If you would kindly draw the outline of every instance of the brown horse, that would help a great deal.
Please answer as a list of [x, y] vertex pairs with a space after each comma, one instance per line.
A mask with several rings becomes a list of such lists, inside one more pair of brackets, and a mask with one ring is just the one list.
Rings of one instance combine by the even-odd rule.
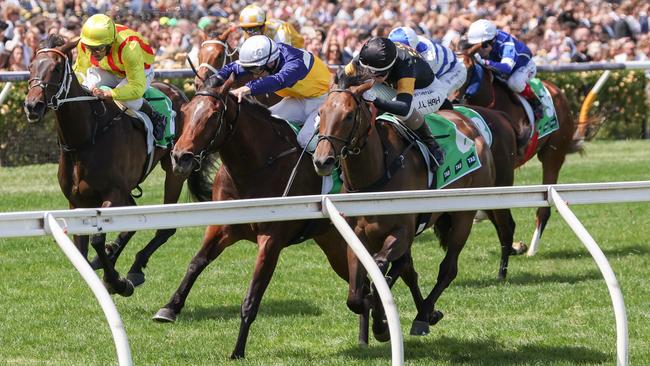
[[[510, 118], [517, 133], [522, 153], [518, 154], [516, 163], [517, 167], [522, 165], [536, 154], [542, 164], [543, 172], [542, 184], [557, 184], [559, 173], [567, 154], [581, 152], [585, 128], [577, 130], [577, 120], [573, 118], [568, 101], [562, 90], [552, 83], [547, 81], [542, 82], [551, 94], [559, 123], [560, 129], [540, 139], [533, 138], [528, 143], [529, 132], [526, 128], [529, 124], [527, 113], [518, 98], [505, 83], [496, 78], [491, 70], [476, 64], [473, 56], [472, 49], [461, 55], [468, 70], [467, 80], [457, 93], [463, 97], [470, 81], [476, 71], [475, 67], [481, 67], [484, 72], [484, 76], [476, 92], [470, 97], [463, 99], [469, 104], [482, 106], [505, 112]], [[536, 228], [531, 243], [531, 247], [535, 247], [539, 241], [550, 217], [551, 211], [549, 207], [541, 207], [537, 209], [536, 220]]]
[[[347, 191], [384, 191], [428, 189], [427, 167], [414, 144], [403, 139], [392, 125], [375, 122], [371, 105], [362, 100], [362, 94], [372, 86], [372, 82], [363, 83], [364, 77], [349, 77], [339, 72], [337, 83], [338, 88], [332, 90], [320, 111], [319, 141], [312, 160], [315, 168], [320, 175], [329, 175], [337, 164], [341, 166]], [[411, 289], [418, 312], [411, 330], [412, 335], [422, 335], [428, 333], [430, 324], [435, 324], [443, 315], [435, 309], [436, 301], [457, 275], [458, 259], [470, 233], [475, 211], [433, 213], [426, 222], [427, 227], [435, 226], [435, 231], [446, 254], [440, 265], [437, 283], [427, 297], [423, 299], [417, 287], [417, 275], [413, 267], [410, 252], [419, 222], [419, 214], [354, 217], [349, 220], [356, 234], [373, 256], [382, 273], [387, 274], [389, 285], [393, 284], [397, 274], [411, 279], [416, 287]], [[453, 122], [462, 133], [475, 141], [478, 159], [483, 163], [480, 168], [451, 184], [448, 188], [463, 188], [493, 186], [495, 181], [495, 169], [491, 152], [484, 139], [465, 117], [453, 111], [438, 112]], [[366, 273], [353, 253], [349, 252], [348, 257], [350, 277], [348, 307], [356, 313], [365, 311], [366, 301], [363, 288], [366, 281]], [[374, 295], [371, 304], [373, 311], [373, 333], [381, 340], [386, 340], [386, 323], [382, 321], [383, 313], [378, 298]]]
[[[205, 158], [210, 152], [218, 152], [222, 163], [212, 186], [189, 180], [190, 190], [202, 200], [224, 200], [275, 197], [281, 196], [294, 166], [298, 164], [298, 173], [290, 191], [290, 195], [320, 194], [322, 179], [315, 174], [308, 159], [298, 161], [301, 151], [295, 134], [287, 123], [273, 117], [265, 106], [245, 98], [240, 105], [233, 96], [228, 93], [232, 83], [232, 78], [225, 83], [216, 77], [207, 79], [204, 86], [183, 109], [185, 118], [183, 131], [172, 152], [174, 171], [183, 176], [195, 169], [206, 169]], [[281, 250], [289, 245], [313, 238], [325, 253], [332, 267], [340, 277], [347, 280], [346, 244], [328, 220], [305, 220], [301, 221], [256, 223], [237, 225], [208, 225], [204, 235], [202, 247], [193, 258], [179, 287], [166, 305], [157, 312], [153, 320], [169, 322], [174, 321], [183, 307], [193, 284], [202, 271], [228, 247], [243, 239], [258, 243], [258, 253], [252, 279], [241, 307], [241, 321], [239, 335], [230, 358], [243, 358], [250, 328], [257, 315], [261, 300], [274, 272]], [[367, 334], [361, 334], [359, 340], [367, 342]]]
[[[71, 208], [113, 207], [136, 205], [131, 193], [145, 177], [147, 150], [146, 138], [141, 123], [134, 121], [113, 103], [100, 101], [81, 87], [71, 68], [71, 50], [76, 46], [76, 42], [65, 43], [61, 37], [53, 36], [48, 41], [47, 48], [39, 49], [30, 65], [29, 89], [25, 101], [25, 110], [29, 120], [33, 122], [40, 121], [49, 107], [56, 112], [56, 128], [60, 149], [58, 178], [61, 189], [68, 200]], [[145, 282], [142, 270], [155, 250], [163, 244], [175, 233], [175, 229], [157, 230], [155, 236], [142, 251], [138, 253], [126, 279], [121, 279], [114, 267], [114, 261], [135, 232], [125, 232], [118, 236], [114, 255], [110, 257], [105, 248], [105, 234], [94, 235], [92, 242], [104, 271], [104, 280], [109, 291], [128, 296], [133, 293], [133, 286]], [[166, 171], [164, 203], [176, 203], [179, 197], [184, 179], [176, 176], [171, 172], [171, 161], [168, 149], [156, 148], [153, 166], [159, 161]], [[156, 84], [158, 88], [171, 98], [174, 108], [180, 117], [180, 106], [187, 101], [183, 93], [178, 89], [166, 84]], [[89, 236], [74, 236], [75, 244], [83, 255], [87, 257]]]

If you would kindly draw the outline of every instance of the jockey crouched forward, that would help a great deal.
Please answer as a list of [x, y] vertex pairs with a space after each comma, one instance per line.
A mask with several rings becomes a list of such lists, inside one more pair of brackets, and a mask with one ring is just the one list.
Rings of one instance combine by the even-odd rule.
[[467, 41], [477, 49], [477, 61], [496, 72], [498, 76], [506, 80], [510, 89], [526, 98], [531, 104], [536, 120], [543, 117], [542, 103], [528, 84], [529, 80], [535, 76], [537, 71], [530, 49], [522, 42], [513, 36], [496, 28], [495, 24], [486, 19], [479, 19], [470, 25], [467, 34]]
[[218, 71], [218, 77], [225, 80], [232, 74], [237, 78], [247, 75], [253, 75], [255, 79], [238, 88], [231, 91], [241, 102], [242, 97], [248, 95], [255, 96], [274, 92], [283, 98], [280, 102], [269, 108], [273, 115], [288, 121], [303, 122], [302, 127], [298, 135], [298, 141], [301, 147], [305, 147], [311, 140], [316, 130], [314, 123], [320, 106], [324, 103], [329, 89], [330, 75], [329, 69], [321, 59], [306, 51], [281, 43], [277, 43], [263, 35], [256, 35], [246, 39], [239, 50], [239, 60], [228, 64]]
[[[152, 121], [154, 139], [159, 140], [163, 138], [166, 122], [165, 117], [154, 110], [151, 106], [143, 97], [144, 93], [150, 86], [154, 76], [154, 70], [152, 65], [154, 61], [154, 52], [143, 36], [123, 25], [115, 24], [111, 18], [102, 14], [97, 14], [90, 17], [82, 27], [80, 43], [76, 46], [78, 55], [73, 68], [82, 85], [90, 90], [98, 99], [119, 101], [131, 109], [143, 111]], [[113, 89], [103, 91], [99, 86], [106, 86]]]
[[435, 77], [428, 63], [413, 49], [400, 43], [395, 43], [388, 39], [376, 37], [369, 40], [362, 48], [358, 56], [345, 67], [345, 74], [350, 75], [366, 72], [375, 80], [375, 87], [364, 94], [364, 99], [372, 103], [381, 111], [393, 114], [409, 128], [414, 131], [427, 146], [431, 155], [440, 166], [443, 162], [443, 153], [427, 125], [424, 121], [423, 115], [438, 111], [446, 99], [446, 90]]

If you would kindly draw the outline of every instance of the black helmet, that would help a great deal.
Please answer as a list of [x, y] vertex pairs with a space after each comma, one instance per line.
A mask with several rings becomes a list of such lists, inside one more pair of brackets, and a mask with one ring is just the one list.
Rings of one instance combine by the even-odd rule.
[[395, 44], [387, 38], [375, 37], [366, 42], [361, 49], [359, 56], [359, 64], [363, 67], [374, 73], [380, 73], [389, 70], [393, 65], [397, 57], [397, 52]]

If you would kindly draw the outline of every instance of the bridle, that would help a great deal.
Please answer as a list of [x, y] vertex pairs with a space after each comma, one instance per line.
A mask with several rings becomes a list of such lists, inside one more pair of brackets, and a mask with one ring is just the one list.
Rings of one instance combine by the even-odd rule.
[[[232, 52], [229, 52], [229, 45], [225, 42], [218, 40], [209, 40], [202, 42], [200, 48], [207, 44], [216, 44], [220, 45], [224, 47], [224, 53], [225, 53], [222, 64], [219, 68], [220, 69], [226, 65], [228, 58], [232, 59], [233, 55], [238, 51], [238, 48], [233, 48]], [[206, 68], [216, 75], [219, 69], [211, 65], [207, 63], [202, 63], [198, 65], [197, 71], [201, 69], [202, 67]]]
[[[203, 161], [207, 156], [220, 148], [216, 143], [217, 139], [220, 135], [226, 120], [225, 116], [228, 109], [227, 100], [222, 97], [223, 96], [206, 89], [201, 89], [194, 96], [206, 96], [214, 98], [223, 105], [223, 109], [217, 118], [218, 127], [210, 141], [198, 154], [194, 154], [194, 159], [197, 164], [196, 172], [200, 170]], [[232, 123], [228, 123], [228, 133], [224, 139], [224, 143], [233, 134], [238, 124], [240, 112], [240, 105], [238, 102], [237, 112], [234, 120]]]
[[[374, 124], [375, 119], [373, 114], [376, 114], [376, 109], [374, 112], [371, 110], [374, 106], [368, 102], [368, 114], [371, 119], [366, 132], [361, 136], [358, 135], [358, 131], [360, 124], [360, 113], [365, 102], [360, 99], [360, 97], [348, 89], [333, 89], [328, 92], [328, 95], [335, 93], [346, 93], [353, 97], [356, 105], [353, 121], [353, 126], [349, 134], [346, 139], [331, 135], [318, 135], [318, 144], [323, 140], [328, 141], [334, 150], [336, 160], [345, 159], [349, 156], [354, 155], [358, 155], [366, 145], [369, 135], [369, 133]], [[343, 144], [339, 152], [337, 152], [335, 141]], [[358, 146], [359, 138], [364, 137], [362, 143]]]
[[[57, 110], [63, 104], [71, 102], [98, 100], [98, 98], [94, 96], [81, 96], [68, 98], [68, 96], [72, 79], [75, 75], [72, 71], [69, 60], [66, 54], [55, 48], [44, 48], [36, 51], [36, 57], [40, 54], [53, 52], [64, 58], [65, 64], [62, 80], [60, 83], [50, 82], [45, 81], [39, 77], [30, 78], [28, 82], [28, 89], [35, 87], [39, 87], [43, 89], [44, 98], [48, 107], [53, 110]], [[51, 98], [47, 99], [47, 91], [52, 87], [58, 88]]]

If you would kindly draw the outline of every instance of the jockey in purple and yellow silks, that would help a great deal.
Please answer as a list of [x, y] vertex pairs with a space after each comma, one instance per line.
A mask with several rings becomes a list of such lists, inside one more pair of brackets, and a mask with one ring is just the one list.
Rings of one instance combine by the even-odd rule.
[[278, 43], [263, 35], [257, 35], [249, 38], [241, 45], [239, 52], [239, 60], [228, 64], [218, 71], [217, 76], [225, 81], [233, 73], [237, 78], [244, 75], [253, 75], [255, 79], [236, 89], [231, 91], [239, 100], [246, 95], [258, 95], [274, 93], [284, 98], [280, 102], [269, 108], [273, 115], [291, 121], [302, 122], [303, 126], [298, 136], [298, 141], [302, 147], [307, 145], [316, 131], [314, 124], [319, 108], [324, 102], [328, 92], [331, 75], [325, 63], [318, 57], [304, 50], [295, 48], [289, 45]]
[[275, 19], [266, 19], [266, 13], [262, 8], [256, 5], [248, 5], [241, 12], [239, 18], [239, 25], [244, 32], [246, 38], [255, 35], [265, 35], [277, 43], [284, 43], [300, 49], [304, 48], [304, 39], [296, 29], [290, 23]]
[[493, 22], [483, 19], [479, 19], [470, 25], [467, 34], [468, 43], [474, 45], [481, 45], [477, 52], [480, 57], [476, 57], [480, 63], [493, 70], [506, 81], [509, 88], [527, 99], [533, 108], [535, 119], [541, 118], [543, 114], [541, 102], [527, 82], [536, 75], [537, 69], [532, 57], [532, 53], [526, 45], [513, 36], [503, 31], [497, 29]]
[[[106, 100], [116, 100], [135, 110], [140, 110], [149, 116], [154, 127], [153, 131], [155, 139], [162, 139], [166, 122], [164, 116], [154, 111], [142, 96], [150, 86], [154, 76], [153, 64], [154, 60], [154, 51], [143, 36], [123, 25], [115, 24], [111, 18], [102, 14], [97, 14], [90, 17], [83, 26], [81, 33], [81, 38], [77, 48], [78, 55], [73, 68], [82, 85], [88, 88], [96, 97]], [[101, 90], [100, 86], [110, 87], [110, 90]]]

